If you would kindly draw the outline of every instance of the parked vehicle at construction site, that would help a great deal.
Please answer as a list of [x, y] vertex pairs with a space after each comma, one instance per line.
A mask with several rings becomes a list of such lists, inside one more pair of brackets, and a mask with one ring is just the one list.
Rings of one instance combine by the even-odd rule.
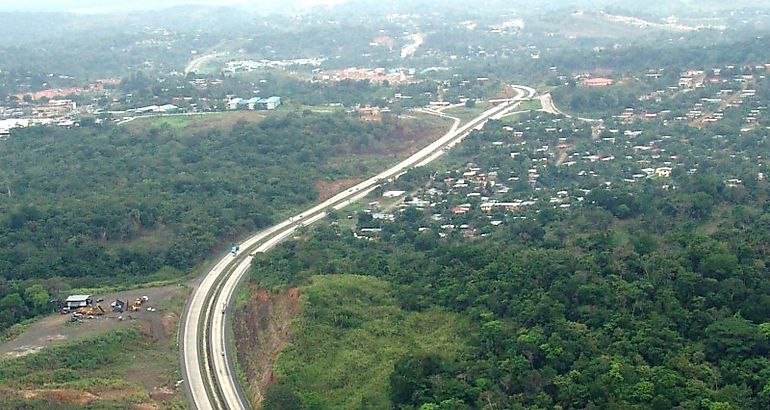
[[96, 304], [98, 305], [79, 308], [74, 312], [87, 316], [100, 316], [105, 314], [107, 312], [101, 307], [103, 306]]
[[141, 298], [137, 298], [130, 307], [130, 311], [136, 312], [141, 310], [141, 306], [150, 299], [146, 296], [142, 296]]

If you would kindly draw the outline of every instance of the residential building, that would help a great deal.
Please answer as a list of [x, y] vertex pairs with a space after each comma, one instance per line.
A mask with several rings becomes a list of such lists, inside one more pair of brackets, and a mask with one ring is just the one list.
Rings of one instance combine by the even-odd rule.
[[281, 97], [273, 96], [266, 99], [255, 97], [248, 99], [248, 100], [236, 97], [227, 102], [227, 110], [272, 110], [277, 108], [281, 103]]

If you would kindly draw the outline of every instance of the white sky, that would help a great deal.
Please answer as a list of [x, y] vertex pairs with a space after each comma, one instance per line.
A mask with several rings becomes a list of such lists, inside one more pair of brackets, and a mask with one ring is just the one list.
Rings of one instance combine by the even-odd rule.
[[266, 6], [271, 9], [275, 9], [282, 5], [289, 7], [304, 7], [320, 5], [337, 5], [345, 2], [347, 0], [135, 0], [131, 1], [119, 0], [0, 0], [0, 12], [5, 11], [63, 11], [86, 12], [102, 12], [148, 8], [160, 8], [185, 4], [222, 5], [243, 5]]

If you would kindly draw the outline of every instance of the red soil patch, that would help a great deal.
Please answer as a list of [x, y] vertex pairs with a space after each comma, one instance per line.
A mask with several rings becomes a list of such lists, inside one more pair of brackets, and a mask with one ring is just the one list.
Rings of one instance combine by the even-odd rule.
[[175, 396], [175, 392], [171, 388], [167, 387], [155, 387], [150, 394], [150, 396], [154, 401], [162, 402], [170, 400]]
[[15, 96], [21, 101], [25, 95], [30, 95], [35, 101], [45, 97], [46, 98], [53, 99], [57, 97], [65, 97], [69, 95], [79, 95], [89, 93], [103, 93], [105, 89], [105, 85], [118, 85], [121, 81], [118, 79], [101, 79], [85, 87], [71, 87], [50, 89], [29, 93], [20, 93]]
[[362, 179], [342, 179], [344, 180], [330, 181], [318, 181], [315, 188], [319, 195], [319, 200], [324, 201], [332, 197], [338, 193], [343, 191], [344, 189], [354, 185], [362, 181]]
[[63, 402], [81, 405], [86, 404], [97, 399], [98, 397], [88, 392], [83, 392], [72, 390], [51, 390], [49, 391], [41, 391], [40, 395], [51, 398], [58, 402]]
[[[408, 157], [442, 136], [447, 131], [446, 124], [415, 121], [401, 120], [393, 120], [392, 130], [388, 136], [388, 140], [370, 147], [364, 147], [362, 151], [356, 154], [362, 159], [373, 157], [387, 157], [401, 159]], [[325, 200], [364, 180], [361, 178], [345, 179], [333, 181], [322, 180], [317, 182], [315, 188], [319, 195], [320, 200]]]
[[[27, 390], [10, 390], [6, 392], [14, 394], [26, 400], [31, 400], [40, 398], [50, 400], [59, 403], [66, 403], [81, 406], [101, 400], [118, 400], [132, 395], [136, 395], [137, 391], [132, 389], [116, 389], [95, 393], [70, 389], [31, 389]], [[153, 403], [152, 408], [157, 408]]]
[[285, 345], [290, 339], [289, 329], [291, 320], [300, 313], [299, 288], [294, 288], [278, 293], [272, 293], [251, 285], [249, 303], [236, 311], [234, 325], [238, 360], [244, 370], [253, 395], [251, 399], [257, 408], [264, 398], [263, 393], [268, 385], [274, 381], [273, 366], [277, 357]]
[[299, 293], [299, 288], [295, 287], [290, 289], [289, 288], [288, 294], [289, 298], [296, 301], [297, 299], [298, 301]]

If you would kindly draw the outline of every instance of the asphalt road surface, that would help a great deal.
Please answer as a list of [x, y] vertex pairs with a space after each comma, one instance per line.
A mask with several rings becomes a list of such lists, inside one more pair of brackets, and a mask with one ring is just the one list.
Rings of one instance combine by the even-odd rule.
[[491, 108], [461, 127], [453, 126], [448, 133], [398, 164], [379, 174], [346, 190], [298, 215], [289, 218], [256, 234], [240, 244], [240, 251], [223, 257], [202, 279], [189, 300], [183, 319], [179, 337], [182, 373], [192, 408], [200, 410], [217, 409], [248, 409], [250, 405], [239, 385], [234, 369], [233, 359], [228, 350], [228, 321], [230, 312], [228, 308], [238, 285], [248, 272], [254, 253], [267, 251], [284, 239], [291, 237], [297, 228], [309, 225], [325, 217], [330, 209], [340, 209], [364, 197], [383, 181], [397, 178], [413, 167], [423, 166], [436, 159], [476, 129], [480, 129], [490, 118], [496, 118], [518, 106], [520, 102], [534, 97], [536, 91], [530, 87], [514, 86], [518, 96]]

